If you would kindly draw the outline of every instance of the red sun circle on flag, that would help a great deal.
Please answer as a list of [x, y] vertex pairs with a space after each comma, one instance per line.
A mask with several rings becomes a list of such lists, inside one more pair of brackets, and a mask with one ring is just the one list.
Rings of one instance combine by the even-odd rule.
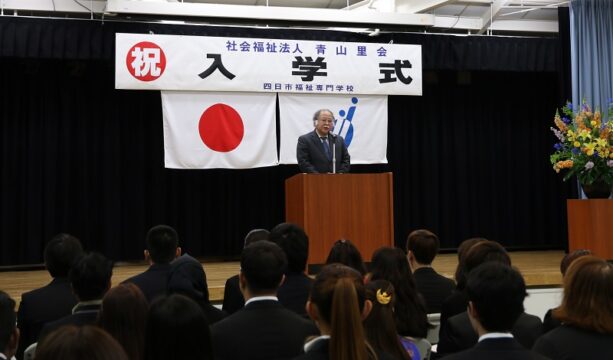
[[229, 152], [235, 149], [242, 141], [244, 134], [244, 123], [239, 113], [232, 107], [226, 104], [218, 103], [211, 106], [204, 111], [200, 118], [199, 125], [199, 133], [202, 140], [205, 145], [212, 150], [219, 152]]
[[166, 59], [164, 51], [155, 43], [144, 41], [145, 42], [140, 42], [131, 47], [126, 56], [126, 65], [131, 75], [137, 79], [143, 81], [152, 81], [157, 79], [164, 73], [166, 65]]

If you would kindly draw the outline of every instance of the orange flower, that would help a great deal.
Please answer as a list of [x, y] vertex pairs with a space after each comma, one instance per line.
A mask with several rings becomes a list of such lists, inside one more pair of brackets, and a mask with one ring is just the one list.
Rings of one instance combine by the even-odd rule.
[[554, 170], [557, 172], [558, 172], [562, 169], [568, 168], [572, 168], [573, 164], [573, 161], [571, 160], [563, 160], [565, 161], [560, 161], [555, 164], [554, 166]]
[[555, 118], [554, 116], [554, 121], [559, 130], [566, 133], [567, 127], [561, 119], [559, 115], [560, 114], [556, 114]]

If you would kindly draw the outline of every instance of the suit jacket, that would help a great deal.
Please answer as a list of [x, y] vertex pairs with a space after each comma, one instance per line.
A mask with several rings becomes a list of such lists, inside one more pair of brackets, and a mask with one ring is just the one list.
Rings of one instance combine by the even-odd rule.
[[[321, 140], [315, 130], [299, 137], [297, 145], [297, 158], [300, 171], [306, 173], [332, 173], [332, 162], [328, 159]], [[346, 146], [344, 140], [341, 136], [333, 136], [329, 134], [328, 137], [330, 144], [334, 143], [334, 147], [336, 153], [336, 173], [347, 173], [350, 169], [350, 156]], [[333, 147], [330, 146], [331, 151]]]
[[222, 310], [228, 314], [232, 314], [244, 307], [244, 298], [239, 285], [239, 275], [235, 275], [226, 280], [224, 291], [224, 295], [223, 299]]
[[601, 334], [577, 328], [570, 325], [562, 325], [545, 334], [537, 340], [533, 348], [534, 351], [547, 357], [553, 360], [592, 360], [613, 359], [613, 335], [609, 334]]
[[101, 299], [99, 304], [87, 304], [87, 305], [79, 303], [74, 309], [72, 314], [55, 321], [46, 324], [41, 331], [38, 341], [39, 343], [46, 336], [55, 330], [65, 325], [74, 325], [78, 326], [89, 325], [93, 325], [97, 322], [97, 317], [101, 307]]
[[17, 353], [17, 358], [21, 359], [23, 355], [23, 351], [31, 344], [37, 342], [42, 327], [47, 323], [62, 318], [71, 314], [73, 307], [77, 304], [77, 300], [72, 291], [70, 281], [66, 278], [54, 278], [49, 284], [43, 287], [24, 293], [18, 311], [18, 326], [20, 330], [20, 336], [19, 347]]
[[[310, 348], [307, 352], [293, 359], [296, 360], [329, 360], [329, 339], [318, 339]], [[377, 351], [375, 351], [377, 355], [378, 360], [394, 360], [394, 358], [388, 354]]]
[[232, 315], [213, 325], [211, 331], [213, 350], [216, 359], [221, 360], [290, 359], [302, 353], [305, 339], [310, 336], [317, 335], [318, 331], [314, 323], [284, 308], [277, 300], [261, 300], [250, 303]]
[[125, 280], [123, 283], [132, 283], [139, 287], [145, 296], [150, 304], [154, 298], [158, 296], [165, 295], [167, 291], [168, 276], [171, 266], [170, 264], [153, 264], [144, 272]]
[[313, 280], [303, 273], [287, 273], [283, 284], [277, 289], [277, 295], [280, 303], [288, 309], [304, 317], [308, 317], [305, 306], [309, 296]]
[[[457, 352], [468, 349], [477, 344], [478, 336], [472, 327], [467, 312], [463, 312], [448, 319], [446, 329], [440, 333], [437, 349], [437, 354], [448, 354]], [[531, 349], [535, 341], [542, 334], [542, 323], [539, 317], [532, 315], [522, 313], [514, 325], [511, 331], [517, 342], [526, 348]]]
[[512, 338], [491, 338], [489, 339], [485, 339], [478, 343], [473, 347], [467, 350], [444, 357], [445, 360], [547, 360], [548, 358], [542, 356], [523, 347], [519, 342]]
[[439, 274], [432, 268], [427, 267], [416, 269], [413, 274], [416, 284], [417, 289], [422, 295], [425, 301], [428, 314], [429, 313], [440, 313], [442, 308], [442, 304], [445, 299], [449, 297], [455, 288], [455, 282]]

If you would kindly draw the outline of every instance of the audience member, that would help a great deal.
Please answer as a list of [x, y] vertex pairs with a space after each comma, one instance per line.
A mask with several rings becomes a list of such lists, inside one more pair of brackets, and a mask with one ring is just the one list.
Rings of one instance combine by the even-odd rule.
[[468, 309], [469, 324], [479, 337], [472, 348], [444, 358], [451, 360], [485, 360], [494, 359], [517, 360], [544, 360], [547, 359], [527, 349], [514, 338], [513, 329], [521, 315], [525, 314], [523, 303], [527, 294], [524, 280], [520, 273], [507, 265], [496, 262], [489, 262], [478, 267], [469, 273], [466, 289], [469, 302]]
[[144, 342], [145, 324], [148, 308], [148, 302], [139, 288], [135, 285], [131, 283], [123, 283], [109, 290], [103, 298], [102, 305], [99, 313], [98, 324], [101, 328], [105, 330], [121, 344], [129, 359], [134, 360], [142, 360], [144, 357]]
[[165, 295], [167, 290], [168, 274], [170, 270], [170, 264], [173, 260], [181, 255], [181, 249], [179, 246], [179, 238], [177, 232], [172, 227], [165, 225], [158, 225], [151, 228], [146, 235], [146, 244], [147, 248], [144, 251], [144, 256], [149, 265], [147, 270], [124, 281], [124, 283], [133, 283], [140, 288], [149, 303], [157, 296]]
[[22, 294], [18, 312], [18, 326], [20, 330], [20, 342], [18, 351], [16, 356], [21, 359], [24, 351], [30, 344], [35, 343], [44, 324], [71, 314], [72, 308], [76, 305], [77, 300], [72, 291], [68, 277], [68, 273], [72, 264], [83, 252], [80, 240], [68, 234], [58, 234], [47, 243], [44, 250], [44, 260], [46, 268], [53, 279], [50, 283], [40, 288]]
[[38, 344], [35, 357], [36, 360], [81, 360], [85, 359], [90, 360], [128, 360], [126, 353], [118, 342], [111, 336], [103, 330], [94, 326], [88, 325], [79, 327], [74, 325], [65, 325], [58, 329], [53, 331]]
[[304, 360], [314, 359], [347, 360], [379, 360], [392, 359], [388, 354], [376, 352], [367, 342], [362, 322], [368, 315], [372, 307], [372, 303], [366, 299], [365, 288], [362, 277], [358, 271], [344, 265], [336, 263], [324, 266], [315, 279], [307, 306], [307, 312], [320, 329], [321, 334], [304, 345], [305, 354], [295, 359]]
[[[447, 298], [442, 302], [440, 322], [441, 326], [440, 331], [442, 333], [446, 325], [447, 321], [450, 317], [466, 311], [468, 301], [464, 289], [468, 272], [477, 266], [487, 261], [494, 260], [500, 261], [510, 266], [511, 261], [505, 249], [499, 243], [481, 238], [474, 238], [465, 241], [461, 245], [458, 253], [459, 259], [458, 269], [456, 275], [457, 286], [455, 291]], [[469, 263], [467, 266], [467, 259]]]
[[366, 283], [366, 299], [370, 300], [372, 304], [372, 309], [369, 314], [363, 322], [368, 343], [375, 349], [388, 354], [399, 360], [421, 359], [421, 355], [415, 345], [408, 339], [398, 335], [395, 324], [393, 311], [396, 299], [396, 295], [393, 286], [389, 281], [383, 280], [373, 280]]
[[[458, 352], [469, 348], [475, 345], [478, 340], [478, 334], [474, 331], [470, 321], [469, 315], [466, 310], [464, 312], [455, 315], [447, 319], [444, 326], [441, 329], [437, 351], [439, 355]], [[489, 241], [474, 245], [467, 254], [465, 264], [469, 280], [470, 279], [472, 271], [483, 264], [490, 263], [495, 263], [510, 267], [510, 258], [502, 246], [495, 242]], [[540, 335], [542, 331], [542, 321], [536, 316], [527, 314], [522, 312], [512, 326], [511, 332], [517, 341], [526, 348], [531, 348], [535, 341]], [[466, 290], [466, 306], [468, 306], [468, 294]]]
[[362, 256], [359, 250], [350, 240], [342, 239], [336, 241], [330, 250], [325, 264], [339, 263], [350, 267], [356, 270], [365, 276], [367, 272], [366, 267], [363, 261]]
[[187, 254], [185, 254], [173, 261], [169, 274], [167, 289], [169, 294], [181, 294], [190, 298], [200, 305], [209, 324], [215, 323], [226, 316], [225, 312], [217, 308], [210, 303], [209, 294], [205, 271], [199, 261]]
[[[572, 262], [577, 259], [583, 256], [591, 255], [591, 250], [577, 250], [573, 252], [565, 255], [561, 261], [560, 266], [560, 270], [563, 277], [564, 277], [567, 269]], [[559, 326], [562, 324], [559, 320], [552, 316], [553, 309], [549, 309], [544, 317], [543, 324], [543, 333], [546, 333]]]
[[[319, 334], [316, 327], [312, 322], [285, 308], [280, 304], [276, 295], [277, 289], [283, 281], [287, 263], [286, 255], [278, 245], [268, 241], [259, 241], [244, 248], [241, 257], [240, 287], [246, 301], [246, 305], [243, 309], [215, 324], [211, 330], [213, 347], [216, 359], [225, 360], [290, 359], [303, 353], [303, 347], [305, 340], [308, 336]], [[240, 339], [240, 346], [237, 346], [237, 339]]]
[[[229, 314], [232, 314], [240, 309], [244, 306], [245, 301], [240, 289], [239, 282], [239, 275], [237, 274], [226, 280], [224, 291], [224, 295], [222, 307], [222, 310]], [[268, 240], [270, 232], [265, 229], [253, 229], [246, 234], [243, 248], [254, 242], [261, 240]]]
[[400, 335], [416, 338], [426, 338], [429, 325], [427, 318], [426, 308], [422, 297], [417, 291], [416, 285], [409, 267], [408, 261], [402, 250], [396, 248], [382, 247], [373, 254], [371, 265], [371, 272], [369, 280], [387, 280], [391, 282], [397, 294], [397, 299], [394, 312], [397, 330]]
[[0, 290], [0, 359], [11, 359], [16, 353], [19, 341], [19, 331], [16, 325], [15, 301], [7, 294]]
[[111, 285], [112, 268], [113, 266], [112, 262], [99, 253], [91, 252], [78, 258], [69, 273], [69, 278], [74, 292], [79, 302], [73, 309], [72, 314], [52, 322], [46, 324], [43, 328], [39, 337], [39, 341], [52, 331], [64, 325], [74, 325], [81, 326], [95, 323], [101, 306], [103, 296], [109, 289]]
[[418, 292], [423, 296], [428, 313], [441, 313], [442, 302], [451, 294], [455, 287], [454, 281], [439, 274], [432, 268], [432, 262], [438, 253], [440, 245], [438, 237], [433, 233], [427, 230], [415, 230], [409, 234], [406, 243], [407, 256], [412, 270]]
[[564, 293], [561, 306], [553, 311], [553, 316], [561, 321], [562, 325], [543, 335], [536, 343], [534, 347], [535, 351], [553, 360], [588, 360], [613, 359], [613, 294], [613, 264], [593, 256], [582, 256], [571, 263], [563, 280], [564, 286]]
[[[183, 295], [176, 294], [165, 297], [160, 297], [151, 304], [147, 318], [145, 336], [145, 360], [213, 360], [213, 354], [211, 345], [210, 330], [205, 316], [200, 306], [191, 299]], [[236, 346], [241, 346], [242, 339], [236, 338]]]
[[303, 316], [307, 317], [305, 307], [309, 294], [312, 282], [312, 279], [305, 275], [305, 271], [307, 262], [309, 247], [309, 242], [308, 237], [304, 230], [295, 224], [287, 223], [281, 223], [272, 229], [269, 237], [270, 241], [276, 243], [285, 252], [288, 262], [288, 267], [285, 276], [285, 281], [278, 289], [277, 294], [279, 301], [287, 308]]

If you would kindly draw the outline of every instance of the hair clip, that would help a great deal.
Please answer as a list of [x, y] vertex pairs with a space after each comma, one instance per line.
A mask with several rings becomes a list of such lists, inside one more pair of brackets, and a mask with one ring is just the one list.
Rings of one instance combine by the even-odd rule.
[[379, 303], [383, 305], [387, 305], [391, 300], [391, 295], [390, 295], [386, 292], [382, 292], [381, 289], [378, 289], [376, 293], [376, 298]]

